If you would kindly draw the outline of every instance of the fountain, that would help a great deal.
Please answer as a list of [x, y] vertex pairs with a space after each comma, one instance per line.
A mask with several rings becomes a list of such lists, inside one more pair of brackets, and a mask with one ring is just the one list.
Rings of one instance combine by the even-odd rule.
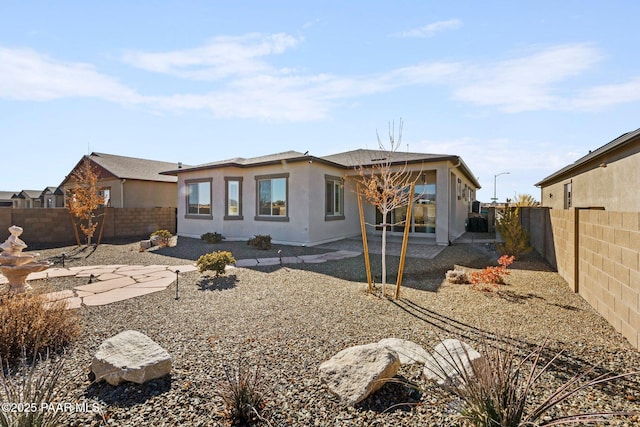
[[52, 266], [48, 261], [34, 261], [40, 255], [36, 253], [21, 253], [28, 246], [19, 237], [23, 232], [23, 228], [14, 225], [8, 228], [11, 235], [5, 242], [0, 245], [2, 252], [0, 255], [0, 270], [4, 276], [8, 279], [10, 292], [23, 293], [32, 288], [26, 281], [27, 277], [30, 273], [42, 271]]

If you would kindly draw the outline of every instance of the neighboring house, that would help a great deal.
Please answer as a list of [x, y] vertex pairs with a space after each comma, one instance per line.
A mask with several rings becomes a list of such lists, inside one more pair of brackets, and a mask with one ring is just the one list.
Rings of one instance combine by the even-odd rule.
[[14, 201], [13, 197], [16, 195], [16, 192], [8, 191], [0, 191], [0, 207], [13, 207]]
[[42, 207], [42, 201], [40, 197], [42, 192], [43, 191], [37, 190], [23, 190], [18, 193], [14, 194], [13, 198], [13, 208], [38, 208]]
[[[197, 238], [207, 232], [217, 232], [231, 240], [244, 240], [259, 234], [269, 234], [275, 242], [296, 245], [314, 245], [360, 234], [360, 221], [354, 181], [348, 178], [357, 175], [355, 168], [359, 165], [368, 166], [380, 160], [381, 152], [376, 150], [357, 150], [321, 157], [312, 156], [293, 151], [252, 158], [238, 158], [167, 171], [166, 174], [178, 177], [178, 235]], [[413, 214], [409, 221], [411, 235], [434, 238], [437, 244], [446, 245], [465, 232], [465, 222], [480, 184], [459, 156], [396, 152], [392, 162], [397, 168], [405, 165], [419, 176], [415, 191], [420, 197], [413, 207]], [[365, 218], [368, 223], [380, 222], [381, 217], [373, 206], [365, 204]], [[398, 208], [392, 215], [391, 222], [405, 220], [406, 208]], [[400, 234], [405, 226], [393, 226], [391, 232]]]
[[40, 196], [41, 202], [41, 206], [45, 208], [51, 208], [64, 207], [64, 194], [61, 188], [57, 187], [50, 186], [45, 188], [42, 192]]
[[177, 199], [177, 180], [176, 176], [161, 175], [160, 172], [175, 168], [180, 165], [174, 163], [120, 156], [95, 152], [82, 158], [60, 185], [63, 192], [67, 197], [74, 184], [71, 176], [84, 160], [88, 158], [98, 175], [101, 192], [105, 199], [105, 205], [117, 208], [141, 208], [164, 207], [176, 207]]
[[540, 181], [535, 185], [541, 188], [541, 206], [559, 209], [582, 208], [603, 208], [607, 210], [625, 212], [640, 212], [640, 193], [636, 185], [640, 182], [640, 129], [626, 133]]

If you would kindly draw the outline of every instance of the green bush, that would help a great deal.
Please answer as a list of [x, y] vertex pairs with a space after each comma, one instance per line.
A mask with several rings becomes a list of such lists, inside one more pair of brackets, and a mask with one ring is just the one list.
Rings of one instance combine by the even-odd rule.
[[255, 247], [262, 250], [267, 250], [271, 248], [271, 236], [269, 235], [257, 235], [252, 238], [248, 240], [247, 244]]
[[201, 235], [201, 239], [210, 244], [214, 244], [219, 243], [225, 238], [222, 235], [216, 232], [210, 233], [212, 232], [208, 232]]
[[214, 271], [216, 276], [224, 275], [226, 266], [235, 263], [236, 261], [231, 252], [227, 251], [218, 251], [200, 256], [196, 262], [196, 264], [200, 273], [207, 271]]
[[529, 252], [533, 249], [529, 244], [529, 237], [527, 232], [521, 226], [517, 209], [507, 208], [505, 212], [496, 222], [496, 229], [501, 235], [504, 242], [497, 244], [498, 250], [503, 254], [509, 254], [518, 257]]

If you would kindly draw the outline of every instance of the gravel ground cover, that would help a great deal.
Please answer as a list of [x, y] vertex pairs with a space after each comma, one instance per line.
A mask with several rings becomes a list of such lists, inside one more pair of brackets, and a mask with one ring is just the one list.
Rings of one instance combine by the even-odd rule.
[[[179, 276], [179, 299], [175, 300], [175, 285], [159, 292], [105, 306], [80, 308], [84, 332], [78, 343], [68, 351], [62, 401], [99, 403], [101, 413], [65, 413], [65, 425], [164, 426], [184, 425], [205, 426], [228, 425], [219, 391], [225, 382], [225, 369], [243, 363], [259, 365], [265, 393], [264, 426], [437, 426], [458, 425], [456, 398], [433, 384], [422, 381], [418, 367], [401, 367], [397, 382], [389, 383], [355, 408], [344, 407], [318, 379], [318, 365], [348, 346], [376, 342], [389, 336], [411, 340], [428, 349], [444, 338], [459, 338], [476, 347], [483, 338], [497, 332], [524, 354], [548, 339], [545, 358], [564, 348], [564, 353], [541, 380], [533, 395], [538, 399], [575, 374], [597, 364], [596, 372], [626, 372], [640, 368], [640, 355], [580, 297], [572, 293], [566, 283], [539, 258], [532, 255], [514, 262], [506, 285], [493, 294], [474, 291], [467, 286], [447, 284], [443, 275], [455, 265], [473, 269], [495, 263], [497, 257], [489, 244], [453, 244], [433, 259], [407, 258], [402, 297], [398, 302], [367, 293], [363, 256], [324, 263], [234, 269], [226, 276], [209, 281], [207, 287], [200, 287], [198, 271]], [[196, 239], [180, 238], [177, 247], [138, 252], [138, 242], [114, 242], [79, 251], [73, 247], [41, 249], [41, 257], [58, 262], [65, 252], [67, 266], [115, 264], [181, 265], [213, 250], [230, 250], [237, 259], [276, 256], [279, 249], [286, 256], [327, 252], [319, 248], [275, 247], [263, 252], [236, 241], [210, 245]], [[103, 340], [129, 328], [143, 332], [167, 350], [173, 357], [173, 374], [142, 385], [127, 384], [115, 388], [105, 383], [92, 383], [87, 376], [91, 358]], [[633, 379], [586, 391], [559, 408], [559, 414], [608, 410], [640, 410], [640, 385]], [[52, 279], [35, 282], [31, 285], [59, 289], [77, 287], [77, 279]], [[373, 268], [379, 293], [380, 257], [372, 255]], [[389, 278], [395, 277], [399, 257], [390, 257]], [[615, 421], [614, 425], [640, 425], [640, 417]]]

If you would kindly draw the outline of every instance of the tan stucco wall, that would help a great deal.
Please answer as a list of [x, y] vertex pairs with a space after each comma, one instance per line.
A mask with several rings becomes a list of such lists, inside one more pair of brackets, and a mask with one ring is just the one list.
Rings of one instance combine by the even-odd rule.
[[[110, 188], [111, 207], [118, 208], [124, 207], [129, 208], [177, 207], [177, 183], [172, 183], [136, 180], [126, 180], [114, 179], [108, 179], [99, 181], [100, 188]], [[65, 193], [74, 186], [68, 184], [64, 189]]]
[[[558, 209], [564, 209], [564, 184], [571, 182], [572, 190], [572, 206], [577, 207], [603, 207], [607, 210], [625, 212], [640, 212], [640, 193], [636, 185], [640, 182], [640, 152], [618, 160], [609, 162], [603, 161], [574, 176], [545, 187], [541, 188], [541, 201], [543, 206]], [[607, 167], [599, 167], [602, 162]]]

